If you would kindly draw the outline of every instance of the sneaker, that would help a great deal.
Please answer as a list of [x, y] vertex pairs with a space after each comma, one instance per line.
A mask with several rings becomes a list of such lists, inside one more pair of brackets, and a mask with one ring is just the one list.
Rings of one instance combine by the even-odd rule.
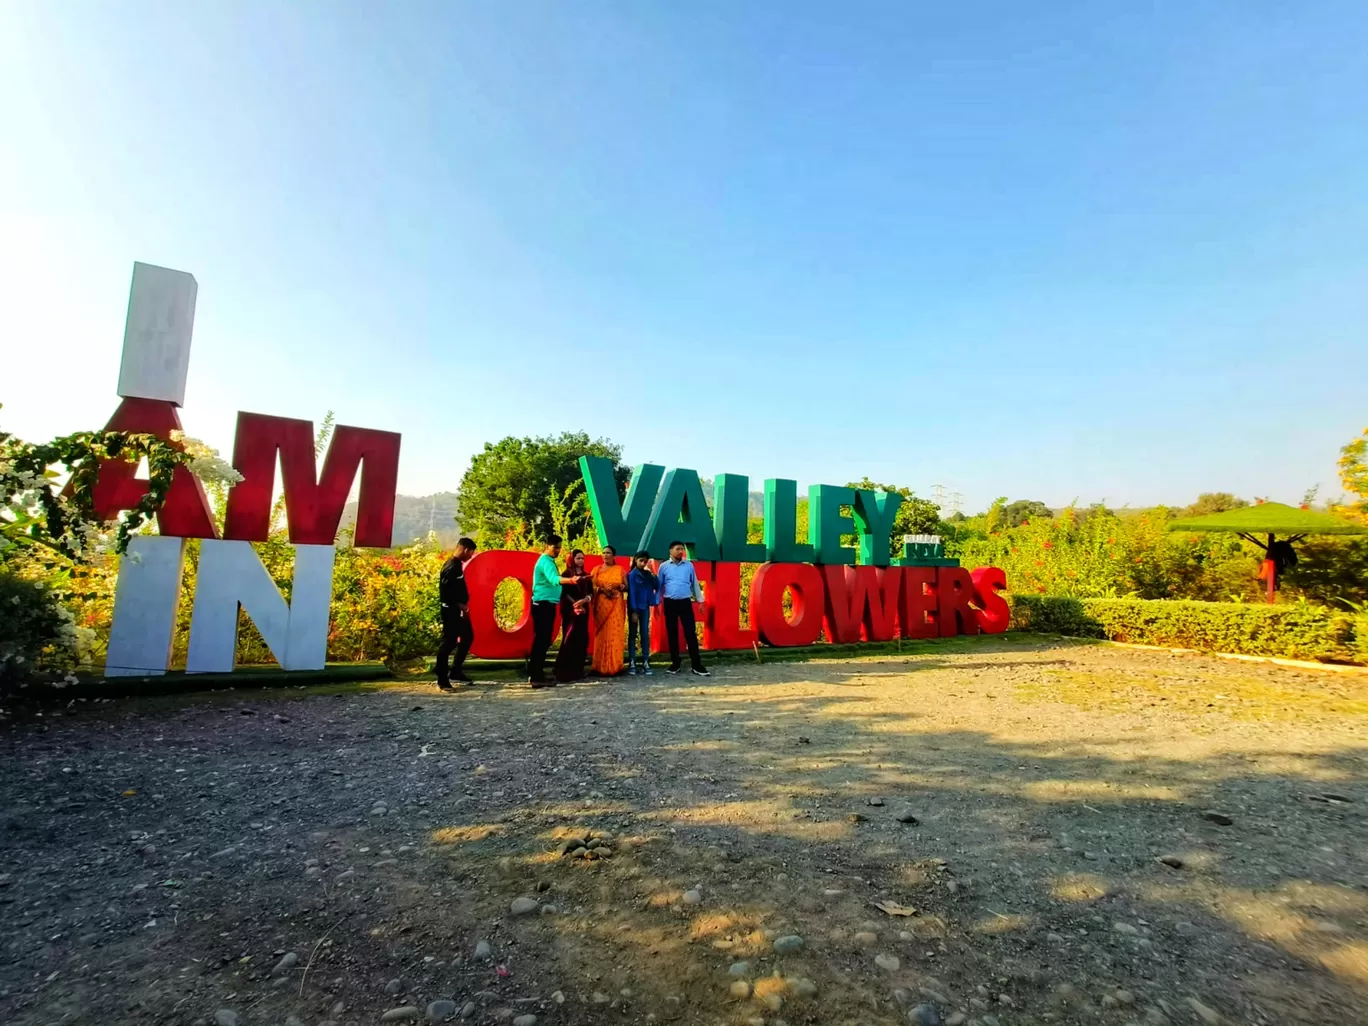
[[449, 692], [455, 690], [449, 682], [437, 681], [436, 685], [440, 690]]
[[666, 672], [673, 675], [678, 675], [681, 671], [682, 667], [678, 666], [671, 666], [666, 668]]
[[628, 675], [637, 675], [638, 671], [634, 663], [628, 667], [627, 671], [626, 671]]
[[649, 665], [646, 665], [641, 672], [644, 675], [653, 675], [654, 671]]
[[712, 676], [706, 668], [696, 667], [691, 670], [693, 676], [708, 677]]

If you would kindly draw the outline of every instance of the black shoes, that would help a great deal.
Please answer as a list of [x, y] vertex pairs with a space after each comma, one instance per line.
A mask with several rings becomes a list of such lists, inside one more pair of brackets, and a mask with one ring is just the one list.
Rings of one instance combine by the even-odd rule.
[[708, 677], [712, 676], [706, 668], [700, 667], [696, 667], [691, 670], [693, 676]]

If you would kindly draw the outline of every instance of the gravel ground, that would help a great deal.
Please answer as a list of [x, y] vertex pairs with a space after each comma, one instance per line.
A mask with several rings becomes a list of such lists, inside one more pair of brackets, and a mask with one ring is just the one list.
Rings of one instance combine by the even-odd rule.
[[[232, 693], [21, 712], [0, 728], [0, 1023], [272, 1024], [400, 1022], [839, 1024], [1365, 1024], [1368, 1014], [1368, 677], [1100, 646], [990, 640], [915, 657], [721, 667], [710, 681], [661, 675], [538, 691], [487, 683], [447, 697], [423, 682], [348, 690]], [[557, 854], [590, 842], [603, 857]]]

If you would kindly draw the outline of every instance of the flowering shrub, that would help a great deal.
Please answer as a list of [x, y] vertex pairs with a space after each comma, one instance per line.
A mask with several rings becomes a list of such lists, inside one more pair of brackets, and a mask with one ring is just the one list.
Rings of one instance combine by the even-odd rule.
[[83, 660], [83, 644], [87, 639], [77, 627], [72, 613], [43, 582], [26, 579], [0, 569], [0, 694], [5, 694], [36, 680], [56, 681], [64, 678]]
[[1137, 514], [1118, 514], [1112, 511], [1066, 509], [1054, 518], [1034, 518], [1015, 526], [964, 540], [949, 540], [946, 553], [958, 556], [966, 567], [997, 566], [1005, 570], [1011, 591], [1085, 598], [1099, 597], [1186, 598], [1214, 601], [1258, 598], [1259, 588], [1255, 576], [1260, 555], [1233, 536], [1178, 534], [1167, 531], [1167, 519], [1160, 510]]
[[439, 644], [441, 631], [437, 579], [446, 556], [433, 541], [390, 552], [349, 548], [339, 549], [334, 577], [332, 611], [328, 651], [330, 660], [382, 660], [391, 666], [432, 654]]

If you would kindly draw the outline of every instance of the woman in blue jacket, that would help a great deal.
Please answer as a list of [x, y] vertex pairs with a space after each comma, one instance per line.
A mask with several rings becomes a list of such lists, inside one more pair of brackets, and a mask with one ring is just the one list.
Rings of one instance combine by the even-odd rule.
[[650, 623], [652, 608], [660, 603], [659, 577], [650, 569], [650, 554], [644, 550], [637, 553], [634, 559], [634, 566], [628, 576], [628, 607], [629, 627], [628, 648], [629, 674], [637, 674], [637, 638], [640, 637], [641, 673], [645, 675], [653, 675], [649, 662], [650, 646]]

